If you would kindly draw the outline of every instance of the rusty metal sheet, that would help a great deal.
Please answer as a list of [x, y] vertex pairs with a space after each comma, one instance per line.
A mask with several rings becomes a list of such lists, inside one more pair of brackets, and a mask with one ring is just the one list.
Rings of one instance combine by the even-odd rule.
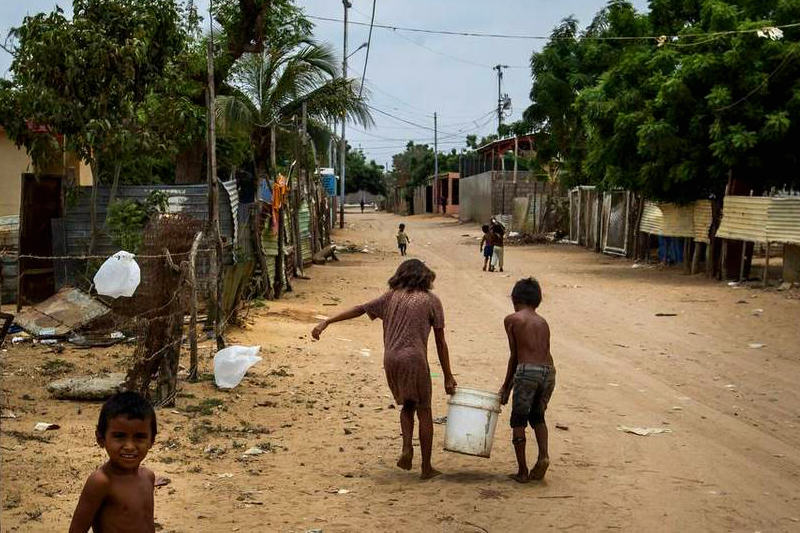
[[768, 215], [766, 232], [769, 241], [777, 243], [800, 244], [800, 197], [787, 197], [785, 198], [772, 198], [768, 208]]
[[712, 213], [712, 205], [710, 200], [697, 200], [693, 206], [693, 216], [694, 242], [708, 243], [710, 242], [709, 233], [713, 218]]
[[681, 206], [676, 204], [666, 203], [657, 204], [648, 202], [645, 205], [640, 226], [640, 231], [656, 235], [671, 237], [694, 237], [693, 205]]
[[646, 202], [644, 206], [639, 228], [641, 232], [657, 235], [663, 235], [663, 215], [661, 209], [656, 203]]
[[670, 203], [660, 205], [663, 216], [663, 235], [669, 237], [694, 237], [694, 232], [693, 213], [694, 209], [692, 205], [683, 206]]
[[767, 197], [733, 196], [726, 196], [724, 200], [721, 224], [717, 232], [717, 237], [728, 239], [752, 242], [768, 242], [767, 228], [768, 212], [772, 199]]
[[34, 336], [41, 337], [63, 336], [109, 313], [110, 308], [81, 291], [74, 288], [65, 287], [46, 300], [23, 311], [16, 316], [15, 321], [20, 327]]

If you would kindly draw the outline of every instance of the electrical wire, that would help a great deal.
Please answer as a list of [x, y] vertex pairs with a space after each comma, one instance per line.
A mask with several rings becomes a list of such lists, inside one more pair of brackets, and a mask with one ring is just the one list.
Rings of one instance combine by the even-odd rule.
[[362, 74], [361, 81], [359, 88], [359, 99], [361, 99], [364, 83], [367, 66], [368, 62], [371, 43], [373, 26], [375, 15], [376, 4], [376, 0], [373, 0], [372, 9], [371, 19], [367, 44], [367, 48], [366, 53]]
[[[374, 27], [396, 31], [402, 31], [429, 34], [469, 37], [510, 39], [523, 40], [576, 40], [575, 36], [563, 37], [532, 35], [504, 34], [445, 30], [436, 30], [398, 26], [386, 24], [373, 24]], [[703, 37], [720, 36], [740, 34], [755, 33], [761, 30], [761, 27], [745, 30], [732, 30], [680, 36], [681, 35], [663, 36], [594, 36], [586, 35], [580, 39], [603, 41], [609, 41], [658, 40], [665, 37], [668, 39], [675, 38]], [[308, 18], [316, 20], [340, 23], [344, 21], [337, 18], [307, 15]], [[779, 29], [788, 29], [800, 27], [800, 22], [774, 26]], [[349, 21], [352, 25], [369, 26], [369, 22]]]

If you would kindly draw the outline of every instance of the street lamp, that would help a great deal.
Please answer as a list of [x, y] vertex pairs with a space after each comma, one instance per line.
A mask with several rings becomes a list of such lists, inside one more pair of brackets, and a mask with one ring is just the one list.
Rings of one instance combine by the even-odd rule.
[[354, 55], [355, 53], [368, 46], [368, 42], [364, 42], [357, 48], [352, 52], [346, 56], [347, 58], [348, 59]]

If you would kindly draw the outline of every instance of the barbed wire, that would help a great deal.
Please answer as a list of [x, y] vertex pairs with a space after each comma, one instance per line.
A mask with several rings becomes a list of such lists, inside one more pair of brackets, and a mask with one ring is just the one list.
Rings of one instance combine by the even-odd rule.
[[[4, 252], [0, 252], [0, 258], [12, 258], [42, 260], [81, 260], [108, 259], [113, 257], [117, 254], [105, 255], [74, 255], [52, 256], [29, 254], [19, 254]], [[132, 254], [135, 259], [157, 259], [171, 257], [190, 255], [191, 251], [185, 252], [173, 252], [158, 254]], [[198, 249], [196, 253], [208, 253], [216, 250], [212, 248]]]

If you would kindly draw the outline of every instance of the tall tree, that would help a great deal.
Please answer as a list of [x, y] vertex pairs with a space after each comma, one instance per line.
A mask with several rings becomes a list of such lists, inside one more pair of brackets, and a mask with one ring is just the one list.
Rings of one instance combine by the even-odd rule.
[[338, 76], [337, 61], [331, 49], [305, 38], [273, 40], [263, 52], [245, 55], [235, 66], [232, 74], [230, 94], [218, 97], [218, 109], [223, 129], [249, 132], [254, 147], [256, 168], [259, 175], [266, 175], [273, 132], [295, 138], [302, 107], [305, 102], [310, 135], [319, 139], [327, 129], [326, 122], [345, 116], [362, 125], [372, 125], [372, 119], [365, 101], [359, 97], [357, 82], [351, 79], [346, 80]]

